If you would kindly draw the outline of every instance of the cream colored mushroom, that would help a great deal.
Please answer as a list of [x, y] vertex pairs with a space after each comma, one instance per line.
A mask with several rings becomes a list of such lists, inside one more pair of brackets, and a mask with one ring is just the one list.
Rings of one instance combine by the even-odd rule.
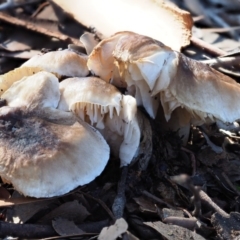
[[37, 67], [41, 68], [46, 71], [56, 74], [59, 76], [72, 77], [83, 77], [88, 75], [89, 71], [86, 64], [87, 64], [87, 58], [84, 54], [80, 55], [70, 50], [66, 49], [67, 50], [49, 52], [41, 55], [37, 55], [33, 57], [27, 61], [21, 66], [24, 67]]
[[[143, 105], [151, 117], [155, 118], [160, 98], [166, 120], [169, 120], [173, 111], [178, 108], [185, 108], [190, 114], [192, 119], [202, 121], [218, 119], [224, 122], [232, 122], [240, 118], [240, 110], [238, 103], [240, 100], [240, 85], [232, 79], [204, 64], [188, 58], [182, 54], [172, 50], [154, 39], [131, 32], [123, 32], [116, 34], [110, 38], [104, 40], [97, 45], [89, 57], [88, 64], [91, 71], [102, 77], [107, 81], [111, 79], [115, 84], [119, 85], [119, 81], [115, 81], [115, 73], [117, 69], [122, 81], [125, 81], [129, 92], [135, 96], [139, 104]], [[157, 101], [153, 101], [155, 97]]]
[[36, 197], [48, 197], [61, 195], [81, 185], [88, 183], [96, 178], [102, 172], [106, 165], [109, 158], [110, 150], [108, 145], [100, 133], [95, 129], [82, 121], [77, 122], [76, 117], [71, 113], [64, 112], [56, 109], [60, 98], [59, 83], [55, 75], [42, 71], [14, 83], [3, 95], [7, 102], [7, 106], [0, 108], [0, 176], [4, 179], [13, 184], [16, 189], [25, 195]]
[[25, 108], [29, 111], [31, 111], [37, 108], [44, 108], [48, 107], [53, 108], [57, 108], [58, 103], [60, 98], [59, 86], [59, 82], [57, 77], [49, 72], [42, 71], [30, 76], [24, 77], [20, 80], [14, 83], [1, 97], [6, 100], [8, 106], [12, 107]]
[[[112, 37], [104, 40], [97, 45], [89, 57], [88, 64], [89, 69], [95, 74], [98, 75], [105, 80], [119, 87], [128, 87], [128, 92], [136, 98], [138, 105], [143, 105], [151, 117], [155, 118], [159, 104], [159, 95], [153, 95], [154, 87], [156, 79], [160, 76], [161, 69], [167, 60], [170, 62], [175, 58], [174, 52], [169, 48], [165, 46], [160, 42], [156, 40], [130, 32], [121, 32], [116, 34]], [[171, 74], [172, 70], [167, 70]], [[167, 74], [164, 70], [163, 74]], [[162, 85], [164, 85], [163, 81]]]
[[137, 109], [136, 102], [134, 98], [130, 96], [124, 96], [112, 85], [98, 78], [92, 77], [87, 78], [70, 78], [65, 80], [60, 83], [60, 88], [61, 96], [58, 108], [59, 110], [68, 111], [70, 110], [83, 120], [89, 123], [95, 127], [102, 133], [115, 155], [120, 157], [121, 162], [121, 166], [129, 165], [137, 151], [140, 140], [140, 130], [138, 124], [136, 115]]
[[81, 185], [87, 184], [101, 174], [107, 163], [109, 158], [109, 147], [100, 133], [86, 123], [81, 123], [76, 122], [70, 126], [52, 123], [48, 121], [41, 119], [41, 116], [32, 116], [15, 108], [3, 107], [0, 110], [0, 176], [9, 182], [20, 192], [25, 195], [35, 197], [49, 197], [58, 196], [66, 193]]
[[86, 63], [87, 63], [87, 56], [83, 55], [79, 55], [69, 50], [64, 50], [62, 51], [55, 51], [51, 52], [41, 55], [37, 55], [33, 57], [26, 62], [20, 67], [0, 76], [0, 96], [15, 82], [22, 79], [24, 77], [30, 76], [38, 72], [42, 71], [46, 71], [50, 72], [54, 74], [58, 77], [75, 77], [73, 76], [80, 77], [87, 76], [89, 73]]

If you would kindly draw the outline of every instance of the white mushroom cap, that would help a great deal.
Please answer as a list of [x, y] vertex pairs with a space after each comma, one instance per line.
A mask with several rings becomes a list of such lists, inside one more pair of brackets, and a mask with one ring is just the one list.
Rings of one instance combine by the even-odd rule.
[[27, 61], [21, 66], [24, 67], [37, 67], [41, 68], [46, 71], [56, 74], [59, 76], [78, 77], [83, 77], [88, 75], [89, 71], [87, 65], [87, 56], [83, 55], [84, 54], [80, 55], [74, 52], [67, 49], [66, 50], [49, 52], [42, 55], [37, 55], [33, 57]]
[[60, 98], [59, 85], [58, 80], [56, 76], [48, 72], [41, 71], [33, 75], [28, 77], [24, 77], [23, 79], [16, 82], [2, 95], [2, 98], [6, 100], [8, 106], [13, 107], [20, 107], [18, 108], [25, 107], [29, 111], [38, 108], [43, 108], [48, 107], [53, 108], [57, 108], [58, 103]]
[[58, 109], [67, 111], [70, 110], [82, 119], [90, 123], [98, 129], [99, 129], [109, 144], [115, 155], [119, 156], [121, 161], [121, 166], [124, 166], [130, 163], [137, 151], [140, 140], [140, 131], [136, 117], [137, 109], [136, 100], [130, 96], [124, 96], [113, 86], [98, 78], [92, 77], [87, 78], [70, 78], [65, 80], [60, 83], [60, 88], [61, 96]]
[[80, 117], [83, 120], [85, 120], [85, 112], [90, 120], [90, 124], [95, 124], [99, 128], [104, 128], [103, 121], [104, 114], [108, 113], [111, 119], [113, 116], [115, 110], [118, 116], [121, 109], [121, 103], [122, 95], [113, 85], [109, 84], [98, 78], [94, 77], [89, 77], [87, 78], [70, 78], [63, 81], [59, 85], [61, 96], [58, 107], [59, 110], [68, 111], [70, 110]]
[[42, 69], [38, 67], [20, 67], [22, 68], [17, 68], [13, 70], [8, 72], [8, 73], [1, 75], [0, 76], [0, 96], [15, 82], [22, 79], [24, 77], [30, 76], [40, 71], [42, 71]]
[[86, 123], [81, 124], [77, 122], [70, 126], [56, 124], [43, 120], [38, 117], [30, 117], [22, 113], [20, 115], [18, 111], [5, 115], [5, 108], [9, 107], [4, 107], [0, 109], [1, 128], [0, 135], [0, 174], [3, 178], [12, 183], [17, 190], [25, 195], [36, 197], [47, 197], [58, 196], [66, 193], [81, 185], [86, 184], [95, 179], [104, 170], [109, 158], [109, 147], [100, 133]]

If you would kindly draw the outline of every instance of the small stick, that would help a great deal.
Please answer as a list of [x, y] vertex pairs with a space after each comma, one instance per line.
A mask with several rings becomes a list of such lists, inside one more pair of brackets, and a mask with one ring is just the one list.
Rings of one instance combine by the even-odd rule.
[[211, 54], [217, 56], [227, 55], [227, 52], [224, 51], [204, 41], [200, 39], [193, 36], [192, 35], [191, 40], [192, 44], [205, 50]]
[[40, 33], [49, 37], [53, 37], [66, 42], [70, 44], [71, 43], [79, 46], [84, 47], [81, 42], [77, 39], [72, 38], [68, 36], [55, 31], [50, 31], [40, 26], [35, 23], [33, 23], [29, 20], [25, 20], [13, 17], [7, 14], [0, 12], [0, 20], [9, 23], [13, 25], [27, 29], [35, 32]]
[[165, 218], [163, 221], [164, 223], [171, 224], [179, 226], [186, 228], [190, 230], [194, 230], [196, 226], [197, 220], [195, 217], [190, 218], [178, 217], [168, 216], [170, 217]]
[[214, 202], [212, 200], [203, 190], [200, 189], [202, 188], [196, 187], [195, 186], [195, 190], [198, 191], [200, 199], [205, 202], [210, 206], [218, 213], [222, 216], [228, 218], [231, 216], [222, 209]]

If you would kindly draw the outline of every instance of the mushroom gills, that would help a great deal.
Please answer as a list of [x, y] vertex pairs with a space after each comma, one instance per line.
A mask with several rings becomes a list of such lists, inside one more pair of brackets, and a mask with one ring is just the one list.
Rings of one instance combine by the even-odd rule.
[[[60, 83], [61, 96], [58, 108], [65, 111], [71, 110], [73, 112], [79, 117], [94, 126], [101, 132], [112, 149], [115, 148], [114, 150], [115, 154], [118, 153], [121, 161], [121, 166], [124, 166], [130, 163], [136, 152], [140, 141], [140, 131], [136, 117], [137, 109], [136, 100], [132, 97], [123, 95], [113, 86], [98, 78], [88, 77], [90, 78], [69, 78]], [[85, 92], [88, 94], [81, 94]]]

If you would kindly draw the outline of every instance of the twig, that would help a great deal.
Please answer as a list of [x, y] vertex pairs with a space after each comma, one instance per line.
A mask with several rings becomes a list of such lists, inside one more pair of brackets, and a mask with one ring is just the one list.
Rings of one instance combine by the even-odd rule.
[[192, 35], [191, 40], [192, 44], [205, 50], [211, 54], [216, 56], [220, 56], [227, 55], [227, 52], [224, 51], [204, 41], [200, 39], [193, 36]]
[[228, 66], [226, 67], [239, 65], [240, 61], [240, 56], [236, 56], [234, 57], [227, 57], [215, 58], [201, 61], [202, 63], [207, 64], [211, 66], [217, 67], [221, 67]]
[[[32, 239], [35, 238], [43, 238], [52, 237], [57, 235], [55, 231], [52, 226], [48, 225], [27, 224], [15, 224], [11, 223], [3, 222], [0, 221], [0, 237], [2, 238], [7, 236]], [[102, 229], [103, 228], [109, 225], [109, 221], [108, 220], [104, 220], [104, 221], [95, 222], [91, 223], [85, 223], [77, 225], [78, 227], [84, 231], [89, 232], [97, 232], [99, 233]]]
[[211, 207], [218, 213], [222, 215], [224, 217], [229, 217], [229, 214], [227, 213], [222, 209], [215, 203], [212, 200], [201, 188], [202, 187], [195, 186], [193, 185], [192, 180], [189, 176], [185, 174], [181, 174], [181, 175], [171, 177], [171, 180], [184, 187], [193, 193], [193, 198], [195, 207], [193, 215], [196, 216], [198, 216], [201, 212], [201, 201], [203, 201], [209, 205]]
[[35, 23], [33, 23], [29, 20], [25, 20], [13, 17], [7, 14], [0, 12], [0, 20], [1, 20], [19, 27], [26, 28], [24, 29], [30, 30], [35, 32], [40, 33], [49, 37], [53, 37], [70, 44], [71, 43], [72, 43], [79, 46], [84, 47], [81, 42], [77, 39], [75, 39], [61, 33], [54, 31], [50, 30], [52, 31], [47, 30], [47, 29], [40, 26]]
[[49, 5], [49, 2], [45, 2], [41, 4], [40, 5], [37, 9], [31, 16], [33, 18], [35, 18], [45, 7]]
[[195, 217], [189, 218], [179, 217], [172, 216], [165, 218], [163, 221], [164, 223], [171, 224], [179, 226], [186, 228], [190, 230], [194, 230], [196, 227], [197, 219]]
[[222, 216], [225, 217], [229, 218], [231, 216], [222, 209], [214, 202], [212, 200], [200, 187], [195, 187], [196, 191], [198, 191], [200, 199], [206, 203], [210, 206], [218, 213]]
[[222, 33], [226, 33], [230, 31], [239, 30], [240, 28], [240, 26], [236, 26], [234, 27], [230, 27], [214, 28], [201, 28], [201, 31], [207, 32]]

